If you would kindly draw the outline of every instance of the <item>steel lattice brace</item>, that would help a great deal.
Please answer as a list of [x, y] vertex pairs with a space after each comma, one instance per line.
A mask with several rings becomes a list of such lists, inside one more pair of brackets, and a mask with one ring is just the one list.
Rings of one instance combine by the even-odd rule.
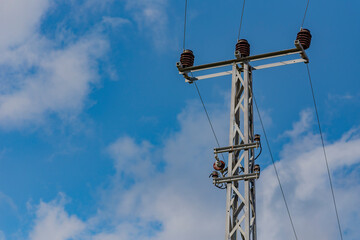
[[[231, 105], [230, 118], [230, 124], [229, 145], [232, 146], [242, 144], [248, 144], [253, 142], [254, 135], [253, 120], [252, 79], [251, 68], [248, 62], [244, 62], [241, 69], [235, 64], [233, 64], [232, 75]], [[255, 179], [250, 179], [241, 181], [232, 181], [227, 183], [226, 216], [226, 221], [225, 240], [236, 240], [239, 233], [242, 240], [256, 240], [256, 226], [255, 195]], [[245, 174], [253, 173], [254, 163], [254, 148], [229, 152], [228, 167], [228, 176], [230, 177]]]

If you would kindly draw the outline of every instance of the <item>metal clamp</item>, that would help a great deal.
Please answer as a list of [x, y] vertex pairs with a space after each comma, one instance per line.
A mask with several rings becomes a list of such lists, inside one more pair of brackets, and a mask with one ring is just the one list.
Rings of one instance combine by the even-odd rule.
[[234, 182], [244, 180], [244, 181], [254, 179], [258, 179], [260, 175], [261, 174], [257, 172], [255, 173], [245, 174], [234, 176], [225, 177], [221, 178], [213, 178], [213, 184], [217, 184], [226, 183]]
[[259, 142], [253, 142], [255, 143], [243, 144], [231, 146], [226, 147], [214, 148], [214, 154], [226, 152], [232, 152], [240, 150], [246, 150], [254, 148], [258, 148], [260, 146]]
[[296, 48], [301, 51], [300, 54], [300, 56], [303, 57], [301, 58], [305, 60], [305, 63], [308, 63], [309, 61], [308, 57], [306, 53], [299, 40], [295, 40], [294, 45], [295, 43]]

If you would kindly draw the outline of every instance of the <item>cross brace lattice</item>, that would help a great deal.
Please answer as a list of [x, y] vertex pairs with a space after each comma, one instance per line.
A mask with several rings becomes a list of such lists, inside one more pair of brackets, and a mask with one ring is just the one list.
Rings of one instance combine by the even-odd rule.
[[[254, 142], [253, 109], [252, 86], [252, 76], [250, 64], [245, 61], [240, 69], [237, 64], [233, 64], [232, 75], [231, 107], [230, 116], [230, 124], [229, 145], [249, 144]], [[255, 178], [242, 181], [232, 181], [227, 183], [226, 202], [226, 224], [225, 239], [237, 240], [237, 233], [245, 240], [256, 239], [256, 219], [255, 182]], [[231, 152], [229, 152], [228, 163], [228, 177], [235, 177], [241, 174], [248, 174], [253, 173], [254, 167], [254, 149], [252, 148]]]

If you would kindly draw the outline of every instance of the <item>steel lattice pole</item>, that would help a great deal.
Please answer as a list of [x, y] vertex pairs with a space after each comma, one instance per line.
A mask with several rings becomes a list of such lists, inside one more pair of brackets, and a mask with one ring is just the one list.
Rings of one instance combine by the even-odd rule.
[[[238, 68], [237, 64], [233, 64], [232, 75], [231, 101], [230, 122], [229, 145], [232, 146], [242, 144], [248, 144], [253, 142], [254, 133], [253, 122], [252, 89], [252, 83], [251, 66], [246, 62], [242, 64], [242, 68]], [[239, 233], [242, 240], [256, 240], [256, 227], [255, 196], [255, 180], [234, 181], [227, 183], [226, 218], [226, 223], [225, 240], [236, 240]], [[253, 173], [254, 161], [254, 149], [246, 149], [246, 150], [230, 152], [228, 162], [228, 177], [235, 176], [242, 174], [246, 174]]]

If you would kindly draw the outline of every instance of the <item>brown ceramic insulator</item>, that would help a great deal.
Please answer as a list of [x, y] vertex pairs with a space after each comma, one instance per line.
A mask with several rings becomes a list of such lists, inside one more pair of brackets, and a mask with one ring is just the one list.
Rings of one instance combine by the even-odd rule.
[[246, 57], [250, 55], [250, 45], [246, 39], [242, 39], [238, 40], [238, 41], [236, 45], [236, 51], [239, 51], [241, 55], [241, 57]]
[[254, 172], [258, 172], [259, 174], [260, 170], [260, 166], [257, 164], [255, 165], [254, 166]]
[[297, 40], [299, 40], [300, 43], [304, 49], [308, 49], [310, 47], [312, 35], [311, 36], [310, 30], [306, 29], [301, 29], [301, 30], [297, 35], [296, 41]]
[[225, 162], [221, 161], [217, 161], [213, 164], [213, 168], [218, 171], [221, 170], [223, 170], [225, 167]]
[[259, 142], [260, 142], [260, 135], [259, 134], [255, 134], [254, 139], [254, 141]]
[[194, 62], [194, 57], [195, 59], [193, 52], [191, 50], [187, 49], [186, 50], [185, 49], [181, 55], [180, 60], [181, 63], [184, 68], [193, 66]]

